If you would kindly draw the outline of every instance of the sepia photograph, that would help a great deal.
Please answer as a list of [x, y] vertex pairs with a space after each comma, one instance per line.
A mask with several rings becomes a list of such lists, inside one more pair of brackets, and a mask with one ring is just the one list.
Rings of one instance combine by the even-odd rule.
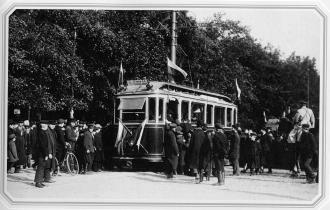
[[209, 207], [234, 206], [238, 207], [283, 208], [298, 207], [312, 208], [326, 196], [325, 143], [326, 44], [327, 16], [324, 8], [317, 4], [277, 5], [258, 4], [248, 5], [205, 4], [177, 6], [162, 4], [158, 6], [147, 4], [87, 4], [81, 5], [51, 4], [14, 4], [2, 4], [3, 61], [1, 75], [1, 133], [2, 163], [1, 202], [9, 202], [15, 209], [27, 206], [62, 207], [66, 205], [88, 208], [125, 206], [138, 207], [144, 206]]

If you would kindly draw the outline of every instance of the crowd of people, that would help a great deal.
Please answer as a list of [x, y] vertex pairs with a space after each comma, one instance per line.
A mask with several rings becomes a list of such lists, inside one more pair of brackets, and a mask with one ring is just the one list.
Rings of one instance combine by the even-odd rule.
[[[312, 110], [306, 107], [306, 103], [302, 101], [302, 107], [290, 118], [287, 111], [279, 121], [279, 127], [276, 133], [271, 127], [263, 127], [257, 132], [247, 129], [242, 129], [239, 124], [233, 125], [231, 130], [223, 128], [220, 123], [216, 123], [214, 129], [210, 129], [199, 120], [194, 128], [188, 121], [167, 123], [164, 139], [164, 153], [165, 173], [167, 178], [172, 179], [177, 174], [194, 175], [196, 184], [204, 181], [204, 176], [208, 182], [211, 175], [217, 176], [217, 185], [223, 185], [225, 181], [225, 172], [224, 167], [228, 158], [233, 170], [233, 175], [238, 176], [242, 173], [249, 173], [253, 175], [265, 173], [264, 168], [268, 168], [267, 174], [273, 173], [273, 159], [272, 146], [277, 139], [286, 141], [291, 155], [288, 161], [293, 176], [299, 176], [300, 170], [300, 162], [303, 162], [307, 183], [317, 182], [317, 176], [311, 166], [311, 162], [317, 155], [317, 145], [315, 138], [310, 129], [315, 127], [315, 118]], [[41, 120], [37, 123], [30, 124], [28, 120], [16, 122], [9, 119], [8, 138], [8, 150], [7, 157], [8, 173], [19, 173], [22, 168], [32, 167], [36, 170], [35, 179], [35, 186], [40, 188], [44, 187], [44, 182], [53, 183], [51, 173], [55, 168], [55, 156], [59, 165], [63, 162], [67, 151], [72, 151], [78, 159], [80, 174], [102, 171], [104, 160], [101, 125], [92, 123], [89, 124], [72, 119], [68, 120], [59, 119], [55, 121]]]
[[57, 164], [61, 165], [64, 160], [66, 152], [70, 151], [74, 153], [78, 159], [80, 174], [88, 173], [92, 171], [99, 172], [103, 170], [103, 162], [104, 156], [101, 130], [102, 126], [99, 124], [88, 124], [71, 119], [67, 122], [63, 118], [56, 121], [41, 120], [37, 123], [30, 124], [28, 120], [16, 122], [9, 119], [8, 138], [8, 152], [7, 157], [8, 173], [20, 173], [21, 169], [33, 167], [36, 171], [35, 178], [35, 186], [41, 188], [45, 186], [43, 182], [50, 183], [54, 182], [51, 175], [51, 171], [55, 171], [56, 162], [55, 157], [57, 160]]
[[[200, 121], [197, 121], [197, 126], [193, 129], [190, 123], [186, 121], [167, 124], [167, 130], [164, 141], [166, 169], [165, 171], [167, 178], [173, 178], [175, 174], [185, 174], [195, 176], [196, 183], [201, 183], [205, 176], [208, 181], [212, 172], [218, 179], [217, 185], [223, 185], [225, 178], [224, 163], [225, 165], [225, 158], [229, 160], [233, 168], [233, 175], [237, 176], [241, 173], [250, 173], [250, 175], [256, 175], [267, 172], [264, 169], [268, 168], [267, 174], [273, 173], [274, 158], [273, 147], [276, 141], [285, 141], [290, 154], [288, 160], [292, 177], [300, 177], [300, 162], [302, 162], [305, 170], [307, 183], [311, 183], [318, 182], [318, 178], [311, 166], [312, 160], [317, 161], [317, 144], [314, 135], [311, 131], [315, 126], [315, 118], [311, 109], [307, 108], [307, 103], [302, 100], [301, 107], [293, 116], [288, 109], [278, 122], [279, 126], [275, 132], [271, 126], [262, 127], [257, 133], [250, 129], [242, 129], [239, 124], [233, 125], [231, 130], [224, 130], [219, 122], [215, 124], [215, 128], [211, 130], [204, 124]], [[240, 162], [243, 169], [240, 172]]]

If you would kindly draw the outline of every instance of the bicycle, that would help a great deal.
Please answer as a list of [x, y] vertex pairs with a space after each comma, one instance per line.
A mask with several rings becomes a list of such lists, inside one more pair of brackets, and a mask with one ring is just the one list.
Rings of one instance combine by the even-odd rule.
[[76, 157], [72, 152], [70, 144], [69, 144], [65, 146], [66, 150], [66, 153], [64, 159], [62, 163], [59, 163], [59, 162], [55, 156], [55, 169], [52, 174], [53, 176], [57, 176], [61, 170], [72, 175], [75, 175], [79, 173], [79, 165], [78, 161]]

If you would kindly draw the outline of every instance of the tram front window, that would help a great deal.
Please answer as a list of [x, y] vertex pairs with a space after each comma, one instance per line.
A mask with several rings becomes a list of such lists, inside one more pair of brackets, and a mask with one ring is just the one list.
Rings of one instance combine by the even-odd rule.
[[140, 123], [145, 120], [145, 98], [122, 98], [120, 102], [120, 104], [118, 108], [120, 110], [122, 110], [122, 120], [123, 122], [134, 123]]

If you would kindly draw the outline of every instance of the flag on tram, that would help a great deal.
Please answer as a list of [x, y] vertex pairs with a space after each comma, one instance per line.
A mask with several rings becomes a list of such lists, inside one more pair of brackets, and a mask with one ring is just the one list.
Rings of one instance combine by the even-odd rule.
[[129, 132], [131, 134], [133, 133], [124, 125], [120, 119], [119, 118], [118, 129], [117, 136], [115, 144], [115, 148], [117, 148], [119, 154], [123, 154], [123, 142]]
[[140, 146], [144, 148], [145, 149], [142, 145], [141, 143], [142, 137], [144, 131], [145, 123], [146, 125], [146, 120], [144, 120], [140, 125], [136, 132], [137, 132], [136, 135], [137, 137], [138, 135], [138, 138], [136, 142], [137, 142], [136, 144], [138, 149], [138, 151]]
[[171, 68], [176, 70], [181, 73], [184, 77], [185, 78], [187, 77], [187, 73], [182, 69], [174, 63], [168, 58], [167, 57], [167, 61], [168, 71], [169, 75], [172, 75], [173, 77], [173, 73], [171, 69]]
[[124, 84], [122, 83], [124, 82], [123, 79], [124, 71], [122, 65], [122, 61], [121, 63], [119, 73], [118, 83], [118, 87], [119, 87]]
[[238, 100], [240, 100], [241, 90], [238, 85], [237, 79], [236, 77], [235, 82], [237, 92], [237, 96]]

